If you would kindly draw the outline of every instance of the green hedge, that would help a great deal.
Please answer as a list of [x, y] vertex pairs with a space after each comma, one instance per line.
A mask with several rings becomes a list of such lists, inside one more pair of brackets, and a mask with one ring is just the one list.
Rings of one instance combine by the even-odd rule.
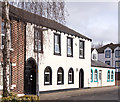
[[36, 101], [41, 100], [39, 99], [41, 98], [36, 95], [25, 95], [20, 97], [16, 96], [18, 95], [14, 93], [10, 93], [8, 97], [2, 97], [2, 100], [0, 101], [5, 102], [11, 101], [14, 102], [29, 102], [27, 101], [32, 102]]

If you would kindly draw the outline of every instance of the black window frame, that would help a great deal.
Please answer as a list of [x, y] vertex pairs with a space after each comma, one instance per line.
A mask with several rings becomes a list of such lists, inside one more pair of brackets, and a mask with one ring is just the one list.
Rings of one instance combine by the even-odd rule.
[[115, 50], [115, 56], [116, 58], [120, 58], [120, 54], [119, 56], [120, 50]]
[[[73, 57], [73, 38], [69, 37], [67, 37], [67, 57]], [[72, 40], [71, 41], [71, 54], [72, 55], [68, 54], [68, 39]]]
[[[57, 85], [63, 85], [64, 83], [64, 71], [62, 67], [59, 67], [57, 71]], [[59, 83], [58, 76], [59, 70], [62, 70], [62, 79], [61, 83]]]
[[[70, 68], [68, 71], [68, 84], [74, 84], [74, 72], [73, 68]], [[72, 82], [70, 82], [69, 77], [70, 69], [72, 72]]]
[[[85, 59], [85, 41], [81, 40], [79, 40], [79, 58], [81, 59]], [[81, 58], [80, 53], [80, 42], [84, 43], [83, 44], [83, 56]]]
[[111, 61], [105, 61], [105, 64], [110, 65], [111, 65]]
[[[115, 68], [120, 68], [119, 64], [120, 62], [120, 60], [116, 60], [115, 63]], [[118, 67], [117, 65], [118, 62]]]
[[[37, 53], [38, 52], [38, 53], [43, 53], [43, 33], [41, 29], [34, 27], [34, 52], [36, 52]], [[35, 36], [35, 31], [37, 30], [39, 32], [40, 35], [38, 40], [38, 34], [37, 37]], [[40, 50], [38, 49], [38, 42], [40, 41], [40, 44], [41, 44], [41, 49]], [[37, 45], [36, 45], [36, 42], [37, 42]], [[36, 39], [37, 41], [35, 41]], [[37, 48], [35, 48], [37, 46]], [[35, 37], [36, 37], [36, 38]], [[41, 40], [41, 41], [40, 40]]]
[[105, 53], [105, 58], [111, 58], [111, 50], [106, 50]]
[[[47, 66], [44, 71], [44, 85], [52, 85], [52, 71], [51, 67]], [[50, 74], [49, 73], [50, 80], [49, 78], [49, 83], [46, 83], [45, 76], [46, 78], [46, 70], [49, 70]]]
[[[61, 39], [61, 35], [56, 33], [54, 33], [54, 55], [58, 55], [61, 56]], [[60, 51], [58, 52], [55, 51], [55, 36], [58, 36], [59, 40], [59, 49]]]

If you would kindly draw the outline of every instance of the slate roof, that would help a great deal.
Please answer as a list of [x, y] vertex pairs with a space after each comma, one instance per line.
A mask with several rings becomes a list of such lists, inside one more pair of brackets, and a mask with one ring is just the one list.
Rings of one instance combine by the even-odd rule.
[[[41, 26], [49, 28], [53, 30], [59, 31], [64, 33], [72, 35], [85, 39], [92, 41], [91, 39], [73, 30], [69, 28], [68, 27], [61, 24], [53, 20], [48, 19], [44, 17], [42, 17], [36, 14], [31, 13], [22, 9], [14, 7], [15, 6], [10, 5], [10, 16], [11, 20], [12, 18], [21, 20], [25, 22], [27, 22]], [[2, 11], [3, 13], [4, 16], [4, 11]]]
[[110, 68], [115, 69], [115, 68], [104, 63], [98, 60], [97, 61], [93, 60], [91, 60], [91, 67], [99, 67], [106, 68]]
[[114, 53], [114, 49], [117, 47], [120, 47], [120, 44], [115, 44], [111, 43], [109, 44], [108, 44], [102, 47], [97, 49], [98, 53], [104, 53], [104, 51], [107, 47], [111, 48], [112, 52], [113, 53]]

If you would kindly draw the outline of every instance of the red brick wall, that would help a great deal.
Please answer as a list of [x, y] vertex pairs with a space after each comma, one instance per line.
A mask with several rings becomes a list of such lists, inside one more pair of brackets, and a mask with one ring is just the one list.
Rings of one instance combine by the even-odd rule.
[[24, 23], [20, 21], [21, 22], [18, 22], [14, 20], [11, 21], [12, 27], [11, 25], [12, 32], [11, 36], [12, 38], [12, 42], [11, 40], [13, 50], [14, 50], [11, 54], [11, 62], [15, 64], [16, 64], [16, 66], [12, 66], [12, 84], [15, 84], [16, 86], [16, 88], [11, 91], [16, 92], [19, 94], [25, 93], [24, 92], [24, 50], [25, 42], [24, 38], [25, 39], [24, 35], [25, 29], [24, 30], [25, 26], [25, 25]]

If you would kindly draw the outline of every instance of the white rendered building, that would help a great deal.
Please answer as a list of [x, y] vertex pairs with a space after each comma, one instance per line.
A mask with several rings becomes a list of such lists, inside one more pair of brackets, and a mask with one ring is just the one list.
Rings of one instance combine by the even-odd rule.
[[98, 60], [98, 51], [97, 50], [92, 48], [91, 61], [91, 81], [90, 86], [93, 87], [107, 86], [111, 86], [115, 85], [115, 68], [108, 65]]

